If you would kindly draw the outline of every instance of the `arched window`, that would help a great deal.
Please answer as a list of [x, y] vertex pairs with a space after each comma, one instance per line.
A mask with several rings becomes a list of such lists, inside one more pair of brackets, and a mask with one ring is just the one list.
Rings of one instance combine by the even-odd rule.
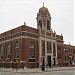
[[1, 44], [0, 49], [0, 59], [2, 59], [3, 55], [3, 46]]
[[31, 41], [30, 44], [30, 48], [34, 48], [34, 42]]
[[39, 20], [39, 24], [41, 29], [42, 29], [42, 22], [43, 21]]
[[50, 23], [48, 19], [47, 22], [47, 29], [50, 30]]
[[30, 43], [30, 47], [29, 56], [29, 62], [35, 62], [35, 46], [34, 42], [31, 41]]
[[10, 58], [10, 44], [7, 44], [6, 49], [6, 58]]
[[19, 48], [19, 45], [18, 40], [15, 44], [15, 48]]

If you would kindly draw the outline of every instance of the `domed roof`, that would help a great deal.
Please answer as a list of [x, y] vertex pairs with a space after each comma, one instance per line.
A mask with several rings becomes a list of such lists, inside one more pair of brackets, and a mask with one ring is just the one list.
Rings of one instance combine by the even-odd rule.
[[47, 8], [45, 6], [44, 8], [44, 4], [43, 4], [43, 8], [42, 6], [39, 10], [39, 12], [49, 12]]

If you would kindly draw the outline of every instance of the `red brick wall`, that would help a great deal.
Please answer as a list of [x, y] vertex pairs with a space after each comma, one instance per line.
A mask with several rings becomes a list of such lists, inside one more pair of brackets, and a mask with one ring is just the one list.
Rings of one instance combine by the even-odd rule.
[[[63, 52], [64, 48], [63, 50], [63, 44], [57, 44], [57, 57], [59, 54], [61, 57], [61, 59], [58, 59], [59, 66], [60, 64], [62, 67], [63, 58]], [[60, 47], [60, 51], [58, 48], [58, 47]]]
[[37, 35], [37, 29], [26, 26], [25, 27], [25, 31], [31, 32], [32, 33], [36, 33]]
[[[4, 36], [4, 40], [3, 41], [5, 42], [0, 43], [0, 45], [3, 45], [3, 59], [0, 60], [0, 62], [7, 61], [5, 62], [10, 62], [12, 59], [14, 62], [14, 55], [16, 51], [17, 51], [21, 52], [19, 54], [20, 61], [26, 61], [28, 62], [24, 65], [29, 64], [31, 65], [32, 64], [34, 65], [34, 63], [31, 63], [29, 61], [29, 53], [30, 49], [29, 46], [31, 41], [33, 41], [35, 45], [35, 64], [36, 66], [38, 64], [39, 56], [39, 48], [38, 37], [36, 35], [32, 36], [28, 36], [31, 34], [25, 35], [22, 36], [24, 37], [20, 37], [20, 35], [18, 39], [17, 36], [15, 40], [14, 37], [9, 38], [5, 38], [5, 37], [10, 35], [13, 34], [23, 31], [25, 31], [33, 33], [38, 34], [38, 29], [33, 28], [23, 25], [21, 26], [8, 31], [1, 34], [0, 33], [0, 38], [3, 38]], [[56, 45], [61, 47], [61, 51], [56, 52], [59, 54], [61, 54], [61, 60], [58, 60], [59, 63], [63, 64], [64, 56], [66, 55], [70, 55], [74, 57], [75, 57], [75, 54], [73, 53], [68, 52], [70, 53], [64, 53], [64, 48], [66, 48], [75, 49], [75, 47], [67, 45], [64, 45], [63, 47], [63, 43], [62, 39], [63, 41], [63, 36], [56, 35], [56, 39], [60, 40], [60, 42], [58, 40], [57, 43], [60, 43], [62, 44], [58, 44]], [[6, 56], [6, 45], [9, 43], [11, 46], [11, 52], [10, 59], [7, 59]], [[19, 48], [15, 48], [15, 42], [18, 41], [19, 43]], [[43, 30], [41, 30], [41, 34], [44, 35], [45, 35], [45, 31]], [[47, 33], [48, 36], [50, 36], [52, 35]], [[57, 54], [53, 54], [54, 56]], [[53, 36], [55, 36], [54, 33]], [[44, 40], [43, 41], [45, 44]], [[34, 37], [35, 36], [37, 37]], [[8, 40], [10, 41], [7, 41]]]
[[56, 34], [56, 38], [60, 40], [63, 40], [63, 36], [57, 35]]

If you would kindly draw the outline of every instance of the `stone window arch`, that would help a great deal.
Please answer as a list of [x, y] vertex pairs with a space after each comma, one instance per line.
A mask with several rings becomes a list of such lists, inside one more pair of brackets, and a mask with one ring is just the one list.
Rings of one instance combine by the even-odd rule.
[[35, 45], [33, 41], [31, 41], [30, 44], [30, 48], [34, 48]]
[[15, 43], [15, 48], [19, 48], [19, 42], [17, 40]]
[[41, 29], [42, 29], [42, 22], [43, 21], [39, 20], [39, 24]]
[[50, 22], [51, 21], [47, 20], [47, 30], [50, 30]]

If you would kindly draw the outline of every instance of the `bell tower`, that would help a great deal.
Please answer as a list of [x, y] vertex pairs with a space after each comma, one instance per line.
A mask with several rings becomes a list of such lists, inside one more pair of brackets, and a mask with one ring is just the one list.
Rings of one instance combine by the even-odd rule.
[[37, 27], [39, 30], [39, 26], [41, 30], [50, 31], [51, 29], [51, 16], [48, 9], [44, 6], [44, 2], [43, 4], [43, 7], [40, 8], [38, 13], [37, 14], [37, 19], [36, 17], [37, 21]]

